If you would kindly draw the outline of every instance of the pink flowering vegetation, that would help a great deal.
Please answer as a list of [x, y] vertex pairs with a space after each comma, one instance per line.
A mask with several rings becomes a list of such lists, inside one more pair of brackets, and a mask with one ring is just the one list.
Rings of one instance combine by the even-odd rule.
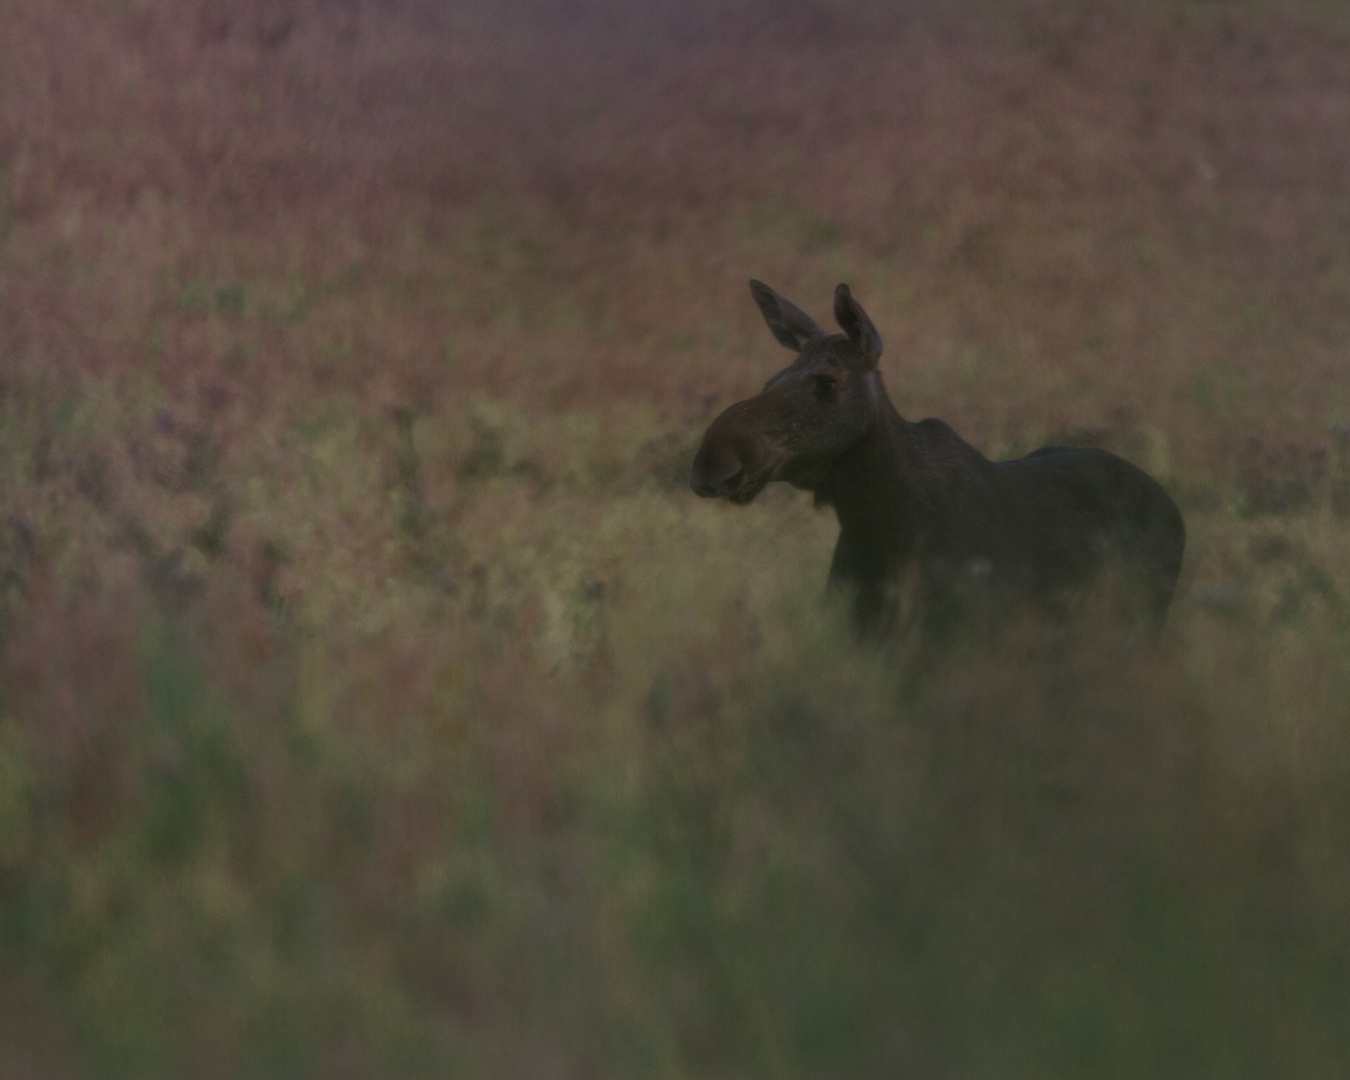
[[[1319, 1076], [1345, 1071], [1350, 898], [1349, 457], [1347, 174], [1345, 16], [1323, 5], [956, 4], [914, 12], [871, 3], [625, 5], [126, 3], [8, 4], [0, 49], [0, 794], [0, 1074], [23, 1076]], [[782, 365], [743, 283], [753, 275], [808, 303], [847, 280], [887, 339], [881, 374], [905, 417], [941, 416], [990, 458], [1053, 442], [1107, 448], [1158, 477], [1186, 516], [1187, 560], [1160, 639], [1144, 643], [1097, 618], [1016, 624], [996, 640], [858, 646], [824, 587], [837, 526], [803, 494], [775, 484], [744, 509], [700, 503], [686, 487], [701, 431]]]

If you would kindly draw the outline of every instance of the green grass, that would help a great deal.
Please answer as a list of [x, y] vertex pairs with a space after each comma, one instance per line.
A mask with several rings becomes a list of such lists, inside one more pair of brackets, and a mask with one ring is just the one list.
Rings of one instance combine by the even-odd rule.
[[[223, 1046], [240, 1074], [321, 1072], [347, 1054], [378, 1075], [531, 1072], [528, 1045], [573, 1069], [611, 1074], [882, 1075], [900, 1062], [959, 1075], [1324, 1075], [1350, 1050], [1343, 925], [1347, 675], [1338, 520], [1323, 508], [1245, 523], [1228, 507], [1191, 512], [1192, 583], [1157, 650], [1089, 634], [935, 657], [909, 647], [859, 652], [817, 597], [833, 527], [798, 497], [774, 494], [748, 512], [694, 503], [672, 491], [673, 463], [643, 473], [637, 439], [582, 413], [526, 418], [484, 401], [438, 425], [412, 421], [410, 446], [332, 413], [286, 453], [311, 456], [297, 485], [242, 476], [222, 548], [157, 572], [157, 554], [141, 553], [130, 606], [74, 596], [12, 621], [3, 745], [4, 945], [16, 967], [41, 982], [99, 1073], [179, 1076], [205, 1045]], [[418, 477], [459, 473], [447, 504], [429, 480], [414, 529], [395, 497], [400, 455], [412, 454]], [[246, 567], [234, 533], [265, 521], [285, 545]], [[1243, 605], [1233, 613], [1206, 599], [1211, 576], [1236, 563]], [[384, 536], [363, 557], [321, 539], [340, 527]]]

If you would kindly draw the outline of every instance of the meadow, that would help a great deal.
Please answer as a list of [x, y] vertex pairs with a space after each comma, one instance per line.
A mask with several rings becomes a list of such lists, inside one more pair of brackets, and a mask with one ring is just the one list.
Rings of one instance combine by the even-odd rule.
[[[1320, 0], [686, 0], [0, 0], [0, 1004], [2, 1077], [522, 1077], [1341, 1078], [1350, 1068], [1350, 11]], [[912, 638], [860, 649], [822, 592], [837, 525], [803, 493], [773, 488], [747, 509], [695, 499], [686, 478], [702, 429], [786, 362], [747, 293], [758, 277], [824, 322], [835, 283], [847, 280], [886, 340], [880, 369], [902, 415], [940, 416], [991, 457], [1054, 441], [1110, 448], [1158, 476], [1182, 507], [1190, 537], [1181, 587], [1160, 641], [1139, 643], [1086, 620], [933, 651]]]

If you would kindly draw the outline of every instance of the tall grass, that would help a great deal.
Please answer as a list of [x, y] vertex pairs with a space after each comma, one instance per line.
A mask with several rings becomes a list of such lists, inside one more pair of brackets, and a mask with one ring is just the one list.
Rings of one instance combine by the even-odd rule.
[[[0, 1043], [3, 1076], [527, 1076], [1340, 1077], [1350, 1059], [1350, 703], [1345, 178], [1346, 24], [1338, 11], [1313, 4], [899, 5], [856, 3], [649, 5], [111, 5], [82, 0], [63, 6], [10, 2], [0, 52]], [[743, 289], [751, 273], [819, 312], [837, 280], [850, 280], [886, 336], [885, 377], [904, 413], [942, 415], [993, 455], [1054, 439], [1106, 446], [1151, 469], [1182, 501], [1190, 539], [1182, 589], [1160, 642], [1137, 642], [1086, 618], [936, 650], [919, 639], [860, 649], [821, 592], [836, 525], [797, 492], [772, 490], [745, 510], [693, 500], [684, 482], [707, 419], [783, 362]]]

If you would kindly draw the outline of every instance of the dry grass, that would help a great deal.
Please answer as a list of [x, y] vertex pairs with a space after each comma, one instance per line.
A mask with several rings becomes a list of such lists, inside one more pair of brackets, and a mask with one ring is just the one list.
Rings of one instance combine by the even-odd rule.
[[[1350, 542], [1350, 23], [1336, 4], [794, 1], [661, 3], [0, 0], [0, 1006], [3, 1076], [522, 1076], [1341, 1077], [1350, 1063]], [[818, 597], [836, 527], [800, 494], [772, 491], [746, 511], [694, 501], [684, 478], [701, 427], [783, 362], [744, 289], [753, 274], [822, 316], [835, 282], [848, 279], [887, 340], [883, 369], [902, 413], [941, 416], [994, 456], [1056, 438], [1107, 446], [1155, 472], [1182, 502], [1191, 536], [1181, 597], [1156, 648], [1090, 629], [1027, 628], [997, 648], [855, 650]]]

